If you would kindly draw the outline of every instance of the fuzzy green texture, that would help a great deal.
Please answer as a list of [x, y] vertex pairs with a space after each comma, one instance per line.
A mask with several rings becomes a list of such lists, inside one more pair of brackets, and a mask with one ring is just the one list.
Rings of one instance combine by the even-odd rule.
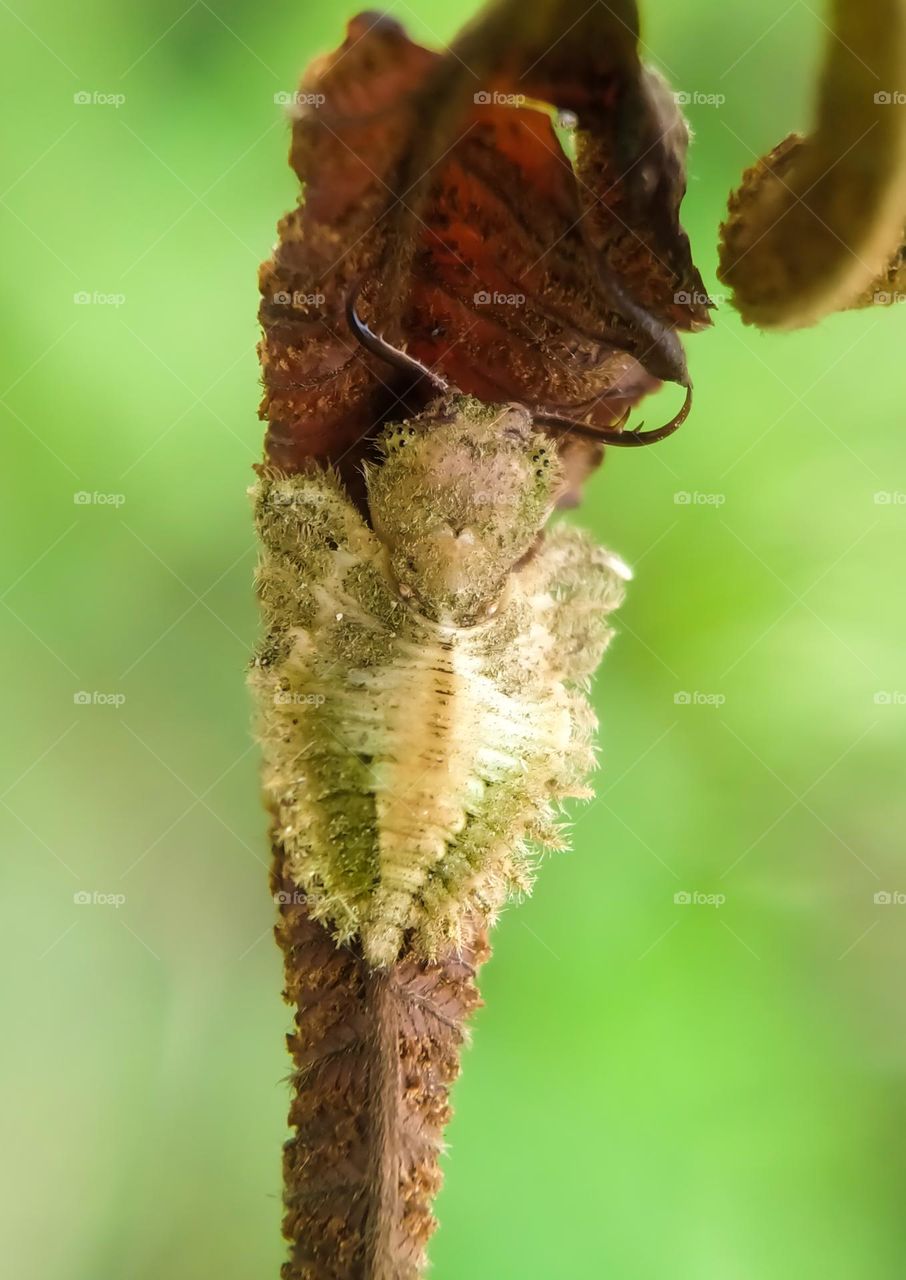
[[360, 939], [366, 957], [375, 967], [394, 962], [406, 937], [428, 958], [461, 939], [463, 920], [476, 912], [491, 921], [509, 895], [531, 886], [534, 847], [562, 845], [557, 806], [567, 797], [586, 796], [595, 722], [585, 689], [611, 635], [606, 616], [623, 598], [619, 563], [580, 532], [561, 525], [545, 531], [559, 475], [556, 453], [517, 406], [488, 407], [458, 395], [438, 403], [416, 420], [383, 432], [381, 464], [366, 470], [370, 525], [330, 472], [316, 469], [290, 478], [266, 473], [253, 492], [262, 551], [258, 578], [266, 632], [252, 669], [264, 763], [264, 787], [294, 878], [339, 940]]

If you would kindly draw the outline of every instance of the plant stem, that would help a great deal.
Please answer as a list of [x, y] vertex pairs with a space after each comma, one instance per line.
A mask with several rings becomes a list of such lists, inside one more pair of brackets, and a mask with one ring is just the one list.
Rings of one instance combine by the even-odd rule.
[[465, 952], [430, 964], [405, 955], [392, 967], [372, 972], [353, 948], [337, 946], [324, 925], [310, 917], [304, 897], [284, 871], [282, 849], [276, 844], [272, 884], [281, 909], [276, 934], [285, 962], [285, 998], [295, 1009], [295, 1028], [287, 1040], [294, 1064], [289, 1122], [294, 1132], [284, 1147], [284, 1231], [291, 1253], [281, 1272], [283, 1280], [416, 1280], [424, 1271], [426, 1246], [436, 1224], [430, 1207], [442, 1181], [439, 1165], [444, 1128], [450, 1116], [449, 1090], [457, 1075], [467, 1019], [480, 1002], [474, 975], [489, 952], [482, 932]]

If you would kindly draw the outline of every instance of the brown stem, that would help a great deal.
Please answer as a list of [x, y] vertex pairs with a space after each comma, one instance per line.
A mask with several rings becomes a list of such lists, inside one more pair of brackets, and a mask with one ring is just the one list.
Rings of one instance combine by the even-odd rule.
[[397, 1167], [398, 1142], [394, 1139], [400, 1123], [400, 1037], [395, 994], [392, 988], [393, 977], [388, 971], [366, 975], [366, 1001], [372, 1010], [374, 1022], [371, 1031], [371, 1056], [373, 1120], [374, 1137], [371, 1145], [369, 1178], [372, 1202], [366, 1237], [364, 1274], [375, 1280], [395, 1280], [396, 1269], [392, 1262], [395, 1255], [394, 1243], [399, 1201], [399, 1181]]
[[284, 1231], [291, 1253], [281, 1272], [283, 1280], [416, 1280], [424, 1271], [426, 1246], [436, 1224], [430, 1208], [441, 1182], [439, 1163], [444, 1128], [450, 1116], [449, 1090], [457, 1075], [467, 1019], [480, 1002], [474, 974], [489, 952], [480, 932], [467, 951], [430, 964], [405, 955], [390, 970], [371, 971], [354, 949], [336, 946], [328, 931], [308, 914], [305, 898], [286, 875], [280, 846], [275, 848], [273, 884], [281, 912], [275, 935], [284, 953], [287, 1002], [295, 1007], [295, 1028], [287, 1040], [294, 1064], [289, 1123], [294, 1132], [284, 1147]]

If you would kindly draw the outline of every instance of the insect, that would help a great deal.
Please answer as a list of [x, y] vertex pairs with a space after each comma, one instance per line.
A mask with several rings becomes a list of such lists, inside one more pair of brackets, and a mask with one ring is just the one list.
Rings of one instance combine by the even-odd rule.
[[[352, 502], [335, 473], [317, 467], [289, 476], [264, 468], [253, 494], [262, 552], [257, 581], [267, 630], [251, 671], [264, 757], [264, 786], [291, 877], [306, 894], [315, 917], [328, 922], [338, 941], [360, 940], [365, 959], [374, 967], [394, 963], [406, 942], [429, 959], [461, 939], [464, 920], [475, 912], [491, 920], [511, 893], [527, 890], [533, 878], [534, 846], [562, 847], [557, 811], [564, 798], [587, 796], [595, 719], [585, 691], [612, 633], [606, 617], [621, 601], [628, 569], [581, 531], [561, 525], [545, 531], [562, 477], [557, 449], [520, 404], [489, 405], [448, 388], [417, 417], [386, 427], [377, 441], [379, 462], [366, 465], [367, 516]], [[359, 337], [398, 359], [409, 359], [358, 324]]]
[[[345, 46], [314, 66], [304, 85], [324, 101], [294, 118], [292, 163], [306, 184], [306, 199], [281, 224], [278, 244], [261, 277], [267, 459], [254, 499], [263, 547], [259, 581], [267, 632], [254, 669], [267, 792], [290, 874], [339, 939], [359, 938], [369, 963], [391, 964], [408, 938], [425, 957], [458, 940], [468, 911], [493, 916], [508, 894], [531, 882], [532, 846], [559, 843], [555, 810], [563, 798], [584, 793], [593, 721], [583, 689], [610, 636], [605, 619], [622, 592], [618, 562], [573, 530], [545, 527], [554, 505], [600, 460], [600, 445], [641, 446], [665, 438], [685, 420], [692, 400], [678, 330], [707, 323], [706, 299], [678, 219], [687, 135], [671, 94], [638, 61], [628, 24], [597, 8], [568, 21], [574, 50], [550, 49], [543, 28], [564, 16], [552, 0], [519, 46], [488, 37], [492, 27], [512, 28], [510, 0], [444, 57], [411, 43], [396, 23], [367, 13], [352, 21]], [[666, 378], [685, 386], [685, 403], [674, 419], [656, 431], [628, 430], [626, 410]], [[388, 322], [414, 354], [383, 341], [357, 316], [354, 283], [363, 280], [389, 300]], [[549, 118], [524, 95], [568, 109], [577, 120], [575, 167], [562, 151]], [[519, 284], [521, 305], [501, 304]], [[474, 76], [495, 90], [475, 95]]]

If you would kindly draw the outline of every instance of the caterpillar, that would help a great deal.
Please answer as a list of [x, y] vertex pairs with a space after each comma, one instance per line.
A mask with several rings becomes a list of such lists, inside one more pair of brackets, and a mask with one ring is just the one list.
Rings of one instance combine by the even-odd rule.
[[563, 848], [562, 800], [587, 796], [596, 723], [586, 690], [612, 634], [607, 618], [623, 597], [625, 566], [583, 532], [560, 523], [547, 528], [562, 474], [555, 445], [536, 430], [528, 408], [488, 404], [450, 391], [407, 422], [386, 427], [376, 442], [378, 461], [366, 465], [367, 515], [356, 506], [333, 471], [316, 466], [292, 476], [264, 468], [252, 492], [261, 548], [257, 579], [265, 630], [249, 671], [263, 756], [263, 786], [290, 877], [339, 942], [357, 942], [370, 966], [392, 965], [405, 945], [428, 960], [461, 941], [467, 918], [495, 918], [506, 899], [531, 887], [537, 848]]

